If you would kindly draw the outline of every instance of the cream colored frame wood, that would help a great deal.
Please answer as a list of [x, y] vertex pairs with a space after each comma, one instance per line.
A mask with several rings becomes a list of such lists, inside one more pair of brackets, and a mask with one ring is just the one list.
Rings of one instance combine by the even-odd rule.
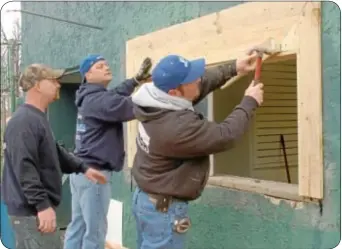
[[[269, 38], [273, 38], [281, 44], [283, 52], [264, 63], [271, 63], [290, 58], [297, 58], [298, 130], [299, 185], [289, 187], [291, 194], [280, 193], [288, 184], [272, 183], [265, 181], [243, 179], [237, 184], [238, 177], [225, 177], [225, 181], [214, 176], [209, 180], [212, 184], [252, 191], [287, 198], [297, 199], [294, 196], [307, 197], [317, 199], [323, 199], [323, 163], [322, 140], [322, 90], [321, 67], [321, 2], [249, 2], [183, 23], [179, 24], [129, 40], [126, 44], [126, 70], [127, 77], [132, 77], [138, 70], [141, 62], [147, 56], [151, 57], [154, 62], [169, 54], [178, 54], [190, 59], [205, 57], [208, 65], [219, 63], [243, 56], [247, 49], [263, 42]], [[128, 125], [127, 133], [128, 157], [128, 167], [132, 166], [136, 150], [137, 121], [130, 121]], [[274, 194], [274, 187], [278, 185], [278, 192]], [[209, 96], [209, 109], [212, 96]], [[271, 184], [269, 188], [264, 186]]]

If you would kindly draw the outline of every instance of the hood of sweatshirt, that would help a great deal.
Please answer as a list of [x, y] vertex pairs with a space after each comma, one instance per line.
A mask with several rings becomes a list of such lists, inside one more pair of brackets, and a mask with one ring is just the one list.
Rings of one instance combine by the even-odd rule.
[[88, 83], [83, 83], [76, 92], [75, 99], [75, 103], [77, 107], [79, 107], [81, 106], [84, 99], [84, 98], [90, 94], [98, 92], [108, 91], [107, 90], [104, 86], [100, 84]]
[[138, 120], [148, 120], [158, 118], [162, 114], [166, 112], [172, 111], [187, 110], [194, 110], [193, 107], [192, 102], [183, 98], [172, 96], [155, 87], [153, 83], [144, 83], [132, 96], [132, 100], [135, 105], [134, 108], [134, 112]]

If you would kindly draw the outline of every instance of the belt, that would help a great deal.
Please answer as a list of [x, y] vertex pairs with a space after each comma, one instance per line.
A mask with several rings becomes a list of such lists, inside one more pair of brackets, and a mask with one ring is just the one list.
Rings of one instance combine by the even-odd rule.
[[[148, 197], [149, 195], [149, 200], [155, 205], [157, 210], [164, 213], [168, 212], [169, 206], [174, 202], [188, 202], [174, 197], [152, 194], [147, 193]], [[179, 219], [175, 218], [174, 223], [173, 230], [177, 232], [178, 233], [182, 234], [187, 232], [191, 226], [191, 222], [189, 218], [185, 217], [186, 218]]]
[[164, 213], [168, 211], [169, 206], [174, 202], [186, 202], [186, 201], [170, 196], [160, 195], [147, 193], [148, 196], [150, 201], [155, 204], [157, 210]]

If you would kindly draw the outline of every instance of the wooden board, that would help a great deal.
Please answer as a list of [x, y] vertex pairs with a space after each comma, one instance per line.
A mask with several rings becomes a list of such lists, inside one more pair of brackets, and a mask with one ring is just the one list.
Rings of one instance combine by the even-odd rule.
[[[218, 63], [239, 57], [245, 54], [246, 50], [253, 46], [260, 44], [270, 37], [280, 41], [287, 37], [289, 33], [296, 24], [304, 4], [303, 2], [249, 2], [186, 22], [131, 39], [126, 44], [126, 76], [129, 77], [133, 76], [139, 68], [141, 61], [148, 55], [155, 63], [163, 57], [169, 54], [179, 54], [189, 59], [201, 57], [205, 57], [207, 65]], [[134, 157], [136, 150], [137, 121], [132, 121], [128, 123], [127, 136], [128, 158], [128, 167], [132, 166]], [[295, 44], [288, 46], [288, 52], [281, 55], [286, 55], [295, 53], [297, 49]]]
[[302, 196], [315, 198], [319, 199], [323, 199], [323, 140], [322, 135], [323, 131], [322, 126], [322, 102], [321, 47], [321, 2], [311, 2], [306, 4], [303, 9], [298, 28], [300, 34], [299, 41], [299, 50], [297, 56], [297, 69], [298, 85], [297, 92], [299, 101], [298, 106], [298, 116], [299, 128], [298, 132], [299, 170], [299, 194]]
[[[249, 2], [202, 17], [134, 38], [126, 42], [126, 76], [131, 78], [138, 69], [142, 60], [147, 56], [151, 57], [154, 63], [158, 62], [161, 58], [169, 54], [178, 54], [190, 59], [205, 57], [207, 65], [212, 65], [240, 57], [251, 47], [259, 44], [271, 37], [280, 42], [285, 51], [275, 58], [267, 60], [268, 63], [273, 63], [297, 56], [298, 106], [297, 113], [285, 114], [274, 119], [279, 122], [285, 117], [289, 120], [296, 119], [299, 114], [298, 140], [299, 182], [299, 194], [306, 197], [323, 198], [323, 166], [322, 143], [322, 96], [321, 77], [320, 2]], [[128, 159], [128, 167], [132, 166], [136, 149], [137, 121], [130, 121], [128, 125], [127, 133]], [[269, 94], [264, 100], [275, 100], [279, 99], [286, 100], [293, 99], [294, 90], [285, 90], [283, 94], [279, 95], [273, 85], [268, 86]], [[276, 135], [259, 137], [265, 141], [278, 139]], [[297, 137], [292, 134], [288, 134], [284, 137], [290, 141], [296, 141]], [[288, 80], [286, 74], [289, 69], [285, 69], [280, 78], [284, 81]], [[267, 121], [269, 117], [265, 116], [259, 120]], [[290, 68], [294, 63], [288, 63]], [[273, 71], [270, 67], [270, 77]]]
[[[147, 55], [151, 57], [154, 61], [157, 61], [167, 54], [174, 53], [180, 54], [190, 59], [204, 56], [208, 64], [218, 63], [230, 59], [236, 58], [236, 56], [244, 54], [246, 50], [255, 45], [259, 44], [270, 37], [282, 41], [288, 34], [296, 24], [304, 4], [303, 2], [253, 2], [242, 4], [222, 11], [179, 24], [129, 40], [126, 44], [127, 58], [127, 74], [131, 75], [138, 69], [140, 61]], [[292, 46], [288, 50], [296, 50], [296, 46]]]

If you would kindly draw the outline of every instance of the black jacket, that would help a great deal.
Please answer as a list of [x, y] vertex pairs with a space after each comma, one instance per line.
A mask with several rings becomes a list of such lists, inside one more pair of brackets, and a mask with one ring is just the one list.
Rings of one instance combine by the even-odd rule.
[[86, 168], [82, 161], [68, 152], [55, 142], [52, 132], [45, 114], [38, 109], [28, 104], [24, 104], [14, 113], [7, 125], [4, 136], [4, 166], [2, 182], [2, 197], [7, 206], [9, 215], [26, 216], [35, 215], [39, 212], [49, 207], [57, 207], [61, 201], [62, 183], [62, 174], [85, 172]]
[[[143, 89], [149, 86], [145, 84], [133, 96], [135, 114], [138, 120], [137, 152], [134, 159], [132, 173], [139, 187], [146, 192], [166, 196], [170, 196], [189, 201], [197, 199], [201, 194], [207, 182], [209, 174], [209, 155], [227, 150], [233, 146], [247, 130], [258, 103], [251, 97], [247, 96], [243, 97], [240, 104], [220, 123], [210, 122], [200, 114], [188, 109], [178, 110], [171, 110], [159, 103], [150, 92]], [[234, 60], [218, 66], [208, 68], [201, 80], [199, 97], [191, 104], [196, 105], [211, 92], [219, 88], [228, 80], [237, 74]]]

